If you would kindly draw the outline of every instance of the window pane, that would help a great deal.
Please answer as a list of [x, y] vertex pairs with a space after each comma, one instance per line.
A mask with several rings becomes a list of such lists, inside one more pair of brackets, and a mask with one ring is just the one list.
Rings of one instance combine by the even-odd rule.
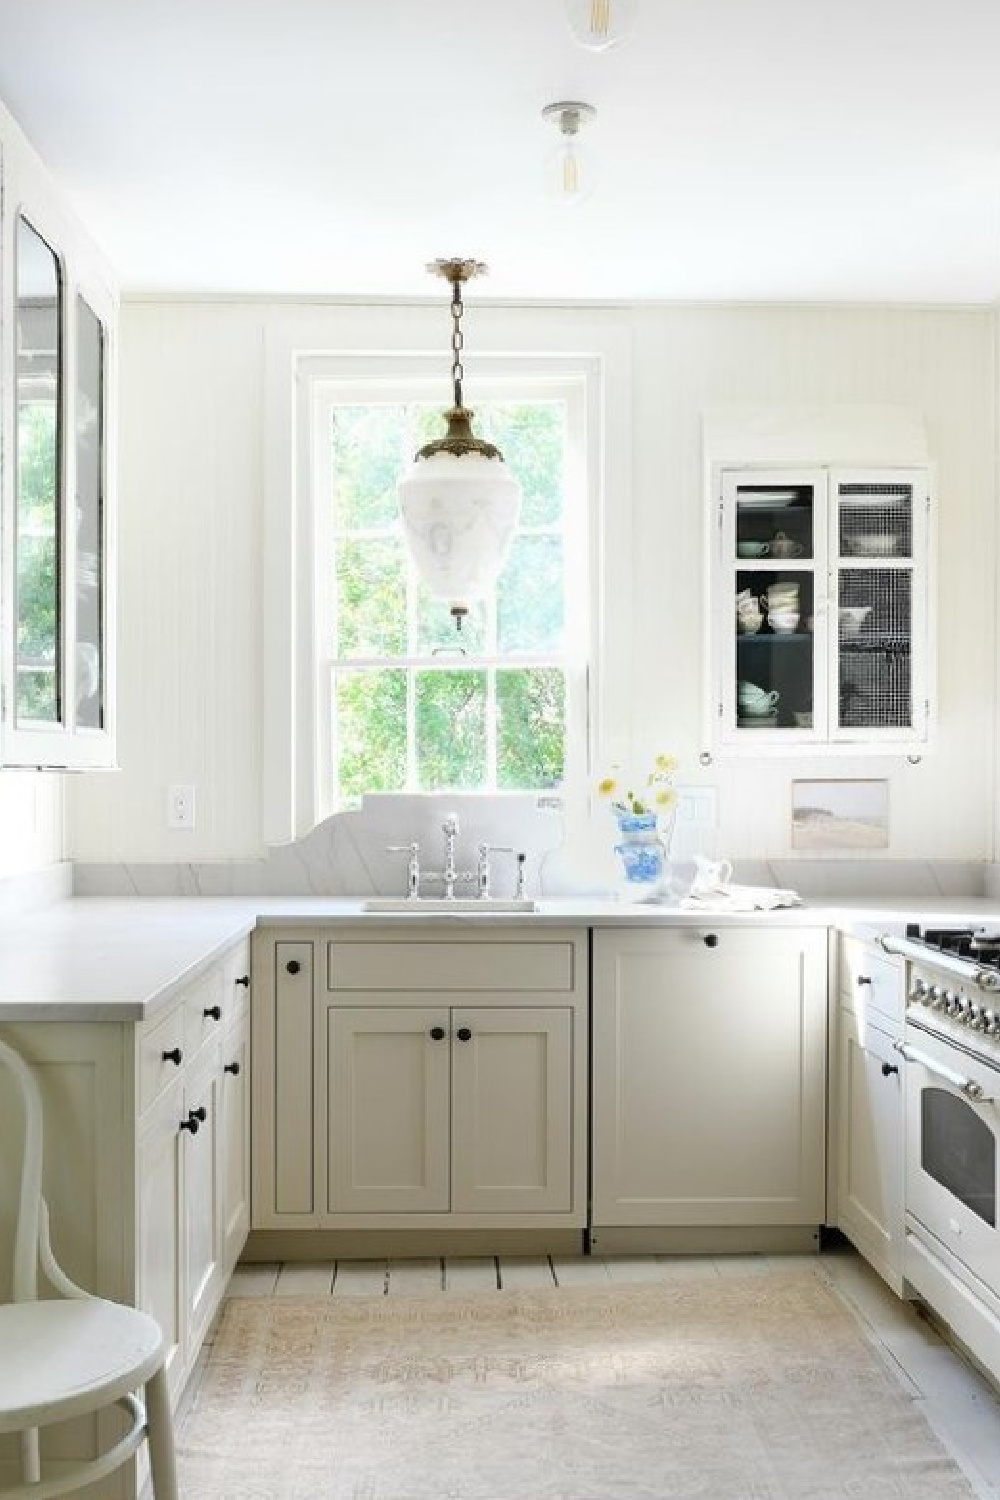
[[497, 783], [504, 790], [546, 788], [560, 785], [564, 777], [565, 711], [565, 680], [563, 672], [553, 668], [520, 670], [498, 670], [496, 690], [498, 722], [497, 743]]
[[482, 601], [471, 603], [468, 614], [463, 618], [461, 632], [457, 632], [447, 601], [433, 598], [425, 587], [420, 586], [418, 594], [417, 615], [417, 652], [423, 654], [440, 650], [455, 651], [460, 648], [466, 653], [483, 651], [486, 645], [487, 629], [486, 607]]
[[485, 671], [429, 671], [416, 674], [416, 721], [418, 784], [420, 790], [475, 788], [485, 785], [487, 772], [486, 699], [487, 680]]
[[104, 717], [102, 670], [103, 637], [102, 560], [103, 506], [103, 447], [104, 433], [103, 382], [104, 330], [100, 320], [81, 295], [77, 299], [76, 438], [76, 723], [92, 729], [101, 729]]
[[17, 225], [16, 397], [17, 401], [16, 616], [16, 719], [55, 722], [61, 720], [59, 552], [61, 502], [59, 472], [61, 378], [61, 271], [55, 253], [22, 217]]
[[483, 431], [500, 448], [505, 460], [522, 488], [521, 525], [526, 526], [557, 525], [562, 514], [564, 477], [564, 408], [560, 402], [491, 406]]
[[498, 583], [497, 603], [498, 615], [498, 650], [502, 652], [533, 650], [555, 650], [561, 646], [563, 631], [563, 545], [561, 537], [520, 536], [515, 538], [511, 551]]
[[406, 593], [402, 543], [397, 539], [348, 541], [344, 538], [337, 549], [337, 652], [340, 657], [402, 655], [406, 650]]
[[406, 779], [406, 672], [398, 669], [338, 672], [335, 679], [335, 714], [334, 737], [338, 784], [342, 798], [357, 798], [366, 792], [403, 790]]
[[447, 429], [444, 413], [452, 404], [450, 391], [442, 385], [442, 398], [439, 404], [414, 404], [409, 407], [412, 452], [407, 455], [412, 460], [413, 454], [429, 442], [445, 437]]
[[337, 407], [333, 415], [334, 517], [337, 529], [380, 527], [392, 524], [398, 518], [396, 483], [409, 457], [401, 440], [405, 432], [404, 408], [398, 406]]

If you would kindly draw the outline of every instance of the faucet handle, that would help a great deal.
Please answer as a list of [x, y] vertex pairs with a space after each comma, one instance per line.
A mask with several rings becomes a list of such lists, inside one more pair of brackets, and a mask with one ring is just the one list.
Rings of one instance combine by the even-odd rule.
[[419, 853], [419, 843], [415, 841], [408, 844], [386, 846], [386, 852], [399, 852], [414, 855]]
[[407, 894], [409, 899], [416, 899], [419, 894], [420, 873], [419, 866], [419, 844], [416, 840], [408, 844], [402, 845], [386, 846], [386, 852], [403, 853], [408, 856], [407, 871]]

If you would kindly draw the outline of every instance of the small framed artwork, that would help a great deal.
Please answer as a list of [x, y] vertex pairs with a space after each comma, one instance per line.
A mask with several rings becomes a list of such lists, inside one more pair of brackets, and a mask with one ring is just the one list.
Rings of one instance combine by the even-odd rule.
[[887, 780], [832, 780], [794, 780], [792, 784], [792, 848], [817, 853], [833, 850], [881, 850], [889, 847], [889, 801]]

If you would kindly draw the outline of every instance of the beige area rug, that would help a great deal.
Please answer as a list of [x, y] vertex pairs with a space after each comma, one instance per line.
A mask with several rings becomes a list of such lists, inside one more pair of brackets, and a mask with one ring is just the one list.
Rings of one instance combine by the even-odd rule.
[[650, 1285], [417, 1298], [237, 1299], [228, 1302], [197, 1393], [179, 1434], [182, 1500], [693, 1500], [959, 1499], [973, 1493], [904, 1390], [817, 1273], [795, 1272]]

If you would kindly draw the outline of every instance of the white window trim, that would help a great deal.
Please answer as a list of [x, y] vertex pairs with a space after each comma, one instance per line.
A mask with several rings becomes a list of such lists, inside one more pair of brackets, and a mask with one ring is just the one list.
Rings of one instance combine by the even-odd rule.
[[[266, 333], [264, 560], [261, 591], [262, 619], [261, 813], [264, 842], [275, 846], [304, 836], [331, 813], [324, 757], [329, 751], [329, 727], [321, 710], [328, 697], [318, 678], [323, 663], [316, 629], [322, 606], [317, 561], [323, 554], [322, 518], [312, 490], [309, 407], [317, 382], [342, 381], [369, 386], [370, 380], [430, 379], [429, 391], [446, 406], [448, 394], [440, 309], [382, 306], [298, 307], [274, 318]], [[589, 500], [586, 550], [591, 561], [586, 656], [589, 660], [588, 723], [584, 728], [583, 784], [565, 789], [568, 803], [586, 803], [590, 764], [607, 758], [629, 736], [630, 611], [609, 612], [608, 599], [627, 600], [631, 570], [631, 332], [629, 316], [616, 310], [480, 308], [476, 307], [476, 336], [481, 349], [467, 360], [467, 397], [474, 410], [480, 373], [517, 379], [520, 390], [544, 378], [574, 377], [582, 389], [588, 435], [586, 489]], [[614, 495], [614, 523], [609, 520], [608, 495]]]

